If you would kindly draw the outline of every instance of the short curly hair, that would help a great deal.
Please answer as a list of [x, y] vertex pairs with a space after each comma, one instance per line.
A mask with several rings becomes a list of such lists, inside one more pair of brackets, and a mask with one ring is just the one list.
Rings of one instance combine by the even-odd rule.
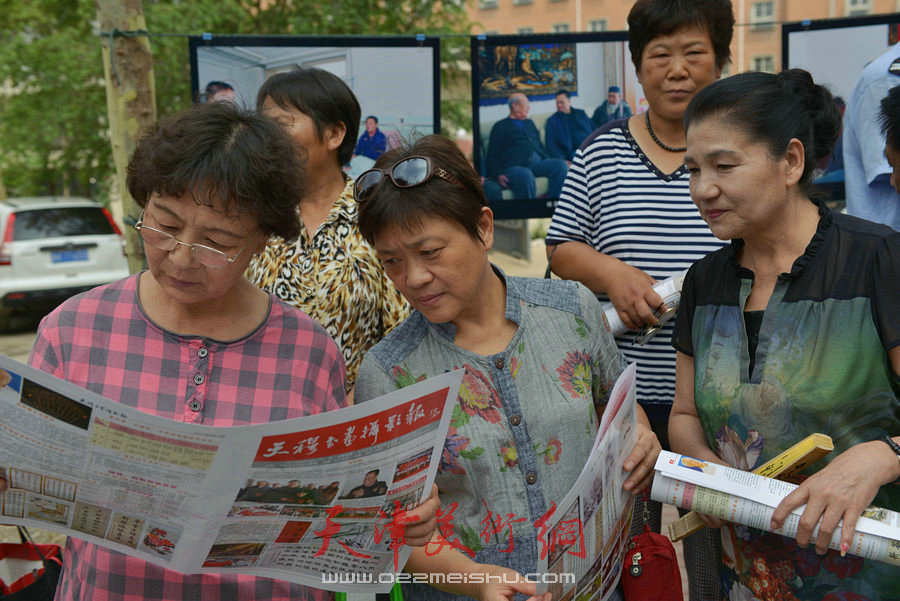
[[295, 240], [301, 232], [296, 210], [307, 184], [306, 170], [294, 143], [278, 124], [260, 114], [239, 108], [230, 103], [201, 104], [161, 120], [141, 138], [131, 157], [127, 169], [126, 186], [137, 204], [144, 208], [154, 193], [176, 198], [189, 193], [198, 204], [216, 207], [229, 214], [249, 214], [256, 218], [262, 232], [289, 240]]

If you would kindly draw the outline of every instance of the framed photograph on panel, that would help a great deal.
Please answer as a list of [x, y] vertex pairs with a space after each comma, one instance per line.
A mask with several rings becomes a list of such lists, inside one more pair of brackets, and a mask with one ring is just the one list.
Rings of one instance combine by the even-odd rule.
[[[855, 84], [867, 64], [887, 51], [889, 47], [900, 41], [900, 14], [865, 17], [800, 21], [782, 24], [782, 64], [784, 69], [800, 68], [810, 72], [815, 82], [827, 86], [835, 97], [835, 102], [842, 113], [850, 99]], [[818, 166], [812, 185], [828, 196], [834, 208], [840, 208], [845, 204], [846, 194], [844, 183], [843, 141], [840, 137], [830, 158]]]
[[[557, 201], [570, 163], [579, 146], [598, 127], [615, 117], [619, 99], [623, 100], [636, 112], [641, 110], [643, 100], [628, 50], [626, 32], [593, 32], [589, 33], [535, 34], [473, 37], [471, 42], [472, 68], [473, 153], [476, 168], [483, 178], [486, 193], [497, 219], [520, 219], [551, 216]], [[614, 90], [617, 96], [611, 106], [608, 100]]]
[[[192, 93], [197, 102], [230, 101], [249, 108], [255, 108], [258, 89], [269, 76], [285, 70], [314, 67], [329, 71], [341, 77], [353, 91], [361, 106], [362, 114], [359, 131], [353, 134], [358, 138], [365, 135], [368, 120], [386, 137], [386, 148], [393, 148], [403, 139], [440, 132], [440, 53], [438, 37], [290, 36], [216, 35], [205, 34], [189, 38]], [[372, 167], [376, 156], [357, 154], [344, 169], [353, 177]]]

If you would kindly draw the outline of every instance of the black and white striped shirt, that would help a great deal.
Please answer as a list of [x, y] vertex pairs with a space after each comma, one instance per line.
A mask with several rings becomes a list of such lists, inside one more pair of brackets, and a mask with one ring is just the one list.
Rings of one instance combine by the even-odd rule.
[[[725, 244], [713, 236], [690, 198], [688, 172], [683, 165], [671, 174], [664, 174], [644, 155], [628, 128], [626, 119], [608, 124], [594, 132], [577, 151], [569, 171], [546, 238], [549, 245], [567, 241], [582, 241], [602, 253], [614, 257], [642, 270], [660, 281], [683, 272], [696, 261]], [[637, 363], [637, 396], [652, 421], [665, 421], [675, 392], [675, 352], [671, 345], [673, 319], [644, 346], [637, 345], [634, 331], [615, 338], [627, 361]], [[607, 303], [608, 297], [600, 294], [600, 300]]]

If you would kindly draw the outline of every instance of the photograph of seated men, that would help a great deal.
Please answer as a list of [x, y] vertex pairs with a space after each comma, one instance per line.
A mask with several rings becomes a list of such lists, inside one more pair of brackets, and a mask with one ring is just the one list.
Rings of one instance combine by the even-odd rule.
[[546, 148], [550, 156], [563, 159], [571, 163], [575, 153], [581, 144], [592, 132], [595, 128], [593, 123], [584, 110], [572, 107], [570, 93], [563, 89], [558, 91], [555, 98], [556, 102], [557, 112], [548, 118], [545, 127]]
[[568, 170], [567, 162], [561, 158], [553, 158], [541, 142], [539, 131], [532, 120], [528, 119], [530, 104], [528, 98], [523, 93], [514, 93], [508, 98], [509, 116], [495, 123], [490, 134], [487, 151], [487, 175], [502, 187], [512, 189], [515, 199], [530, 199], [537, 198], [535, 177], [548, 177], [548, 190], [545, 197], [558, 198]]

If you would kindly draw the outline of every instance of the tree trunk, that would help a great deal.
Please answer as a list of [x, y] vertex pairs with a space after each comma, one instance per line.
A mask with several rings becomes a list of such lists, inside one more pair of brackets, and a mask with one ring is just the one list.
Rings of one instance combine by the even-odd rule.
[[108, 32], [146, 30], [146, 23], [143, 15], [141, 0], [96, 0], [97, 16], [101, 31], [107, 34], [102, 36], [102, 55], [106, 84], [111, 145], [116, 169], [117, 188], [121, 204], [118, 212], [122, 217], [125, 227], [129, 268], [133, 274], [144, 267], [144, 252], [138, 232], [132, 227], [140, 212], [127, 190], [125, 183], [127, 162], [134, 149], [136, 140], [156, 121], [155, 88], [152, 57], [148, 38], [144, 36], [137, 37], [109, 36]]

